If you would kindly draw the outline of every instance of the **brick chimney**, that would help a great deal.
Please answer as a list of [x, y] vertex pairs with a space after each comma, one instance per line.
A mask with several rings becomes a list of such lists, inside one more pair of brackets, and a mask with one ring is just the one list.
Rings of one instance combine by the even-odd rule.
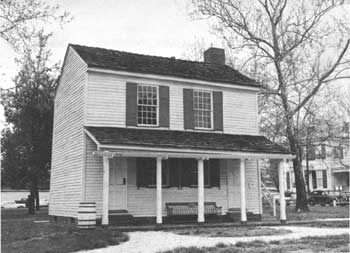
[[208, 63], [215, 64], [225, 65], [225, 53], [224, 49], [220, 48], [216, 48], [212, 47], [208, 49], [204, 52], [204, 62]]

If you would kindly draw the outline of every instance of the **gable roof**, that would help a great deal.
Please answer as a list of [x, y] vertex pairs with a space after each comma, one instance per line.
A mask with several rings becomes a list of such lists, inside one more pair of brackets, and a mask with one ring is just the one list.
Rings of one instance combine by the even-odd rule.
[[202, 62], [190, 61], [164, 57], [145, 55], [101, 48], [70, 44], [69, 46], [73, 48], [86, 63], [90, 67], [129, 72], [160, 75], [207, 81], [212, 82], [217, 82], [255, 87], [261, 87], [256, 82], [238, 71], [226, 65], [213, 64]]
[[94, 137], [100, 145], [119, 145], [158, 148], [169, 148], [190, 149], [212, 151], [246, 152], [253, 153], [278, 154], [290, 154], [290, 152], [278, 145], [270, 141], [265, 136], [238, 135], [215, 133], [180, 131], [143, 129], [127, 128], [99, 127], [85, 127]]

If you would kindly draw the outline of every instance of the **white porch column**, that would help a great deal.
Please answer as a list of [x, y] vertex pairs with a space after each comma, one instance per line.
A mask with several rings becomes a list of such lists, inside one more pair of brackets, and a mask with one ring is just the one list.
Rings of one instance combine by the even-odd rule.
[[285, 177], [284, 172], [285, 168], [287, 165], [285, 160], [282, 160], [279, 164], [278, 172], [279, 178], [279, 184], [280, 200], [279, 198], [280, 204], [280, 219], [281, 223], [286, 223], [286, 209], [285, 194], [284, 184], [285, 185], [284, 179]]
[[162, 159], [161, 157], [157, 157], [156, 160], [156, 223], [158, 224], [162, 224]]
[[246, 192], [245, 173], [245, 160], [244, 158], [240, 160], [240, 197], [241, 215], [241, 222], [242, 224], [246, 224], [247, 223], [246, 210]]
[[109, 223], [108, 214], [109, 216], [109, 173], [110, 169], [109, 162], [109, 156], [105, 155], [104, 157], [103, 155], [103, 190], [102, 209], [102, 225], [108, 225]]
[[202, 224], [205, 220], [204, 215], [204, 159], [200, 158], [199, 160], [198, 158], [198, 217], [197, 221]]

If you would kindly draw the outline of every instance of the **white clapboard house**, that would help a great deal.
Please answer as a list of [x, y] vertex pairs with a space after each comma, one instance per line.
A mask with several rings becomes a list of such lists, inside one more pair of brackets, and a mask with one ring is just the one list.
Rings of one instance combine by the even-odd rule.
[[[55, 217], [63, 216], [77, 218], [79, 202], [96, 202], [97, 216], [104, 225], [112, 223], [114, 217], [122, 214], [131, 221], [146, 219], [160, 224], [178, 216], [193, 215], [198, 222], [205, 222], [208, 216], [228, 217], [237, 211], [243, 224], [249, 219], [261, 219], [262, 207], [260, 190], [259, 159], [281, 159], [280, 171], [282, 174], [287, 160], [291, 158], [289, 152], [258, 134], [258, 110], [257, 95], [260, 87], [252, 80], [225, 64], [225, 53], [223, 49], [211, 48], [204, 53], [204, 62], [199, 62], [144, 55], [70, 44], [67, 50], [55, 98], [52, 159], [49, 214]], [[281, 220], [286, 220], [282, 210]]]
[[[309, 187], [310, 191], [318, 190], [335, 191], [340, 191], [349, 192], [350, 190], [349, 184], [350, 172], [350, 144], [348, 135], [343, 137], [331, 138], [321, 141], [315, 141], [313, 144], [306, 147], [306, 145], [303, 146], [303, 156], [304, 158], [302, 162], [303, 168], [303, 173], [306, 183], [309, 182]], [[295, 192], [295, 181], [292, 162], [290, 163], [289, 170], [286, 171], [286, 188], [288, 191]], [[348, 127], [344, 135], [349, 133]]]

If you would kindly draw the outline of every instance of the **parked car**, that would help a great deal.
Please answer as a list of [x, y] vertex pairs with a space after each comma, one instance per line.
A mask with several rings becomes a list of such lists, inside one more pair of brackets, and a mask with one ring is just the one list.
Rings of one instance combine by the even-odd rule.
[[343, 206], [348, 205], [349, 205], [349, 201], [350, 193], [348, 192], [341, 192], [338, 198], [337, 199], [337, 205]]
[[27, 198], [22, 198], [19, 200], [15, 200], [15, 203], [21, 204], [20, 203], [26, 204], [27, 202]]
[[309, 197], [308, 202], [311, 206], [319, 204], [322, 206], [324, 206], [327, 204], [331, 206], [333, 206], [336, 201], [337, 201], [337, 196], [329, 194], [331, 193], [329, 192], [324, 191], [320, 190], [316, 190], [318, 191], [313, 191], [311, 192]]
[[41, 207], [42, 205], [44, 207], [49, 205], [49, 201], [46, 199], [40, 199], [39, 203]]
[[14, 201], [5, 201], [1, 203], [1, 208], [24, 208], [26, 207], [24, 203], [17, 203]]

